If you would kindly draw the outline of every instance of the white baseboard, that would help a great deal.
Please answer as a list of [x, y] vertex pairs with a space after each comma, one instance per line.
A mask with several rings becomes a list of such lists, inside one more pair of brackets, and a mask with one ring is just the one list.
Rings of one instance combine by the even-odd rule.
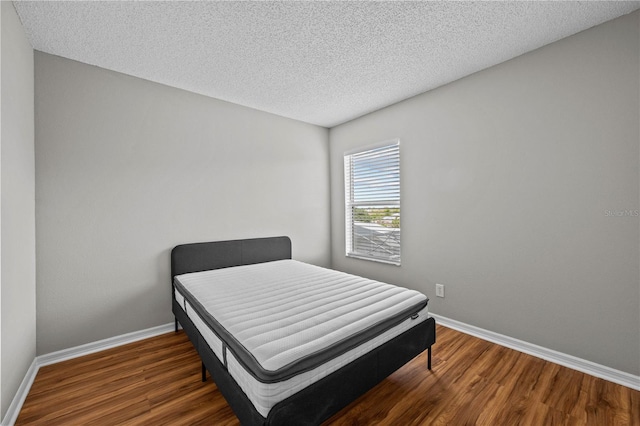
[[6, 412], [5, 417], [2, 419], [1, 426], [13, 426], [15, 422], [37, 374], [39, 368], [37, 364], [37, 358], [34, 359], [27, 371], [27, 372], [19, 387], [17, 392]]
[[444, 326], [479, 338], [509, 348], [576, 370], [615, 383], [640, 391], [640, 376], [635, 375], [618, 370], [570, 355], [566, 354], [487, 330], [438, 315], [430, 313], [439, 324]]
[[173, 323], [163, 325], [125, 334], [78, 346], [72, 348], [66, 349], [43, 355], [37, 357], [39, 367], [56, 363], [86, 355], [123, 345], [173, 331], [175, 327]]
[[2, 426], [13, 426], [16, 420], [38, 372], [40, 367], [68, 360], [134, 342], [148, 338], [157, 336], [174, 330], [174, 323], [171, 323], [154, 327], [113, 337], [67, 349], [35, 357], [8, 409], [1, 423]]

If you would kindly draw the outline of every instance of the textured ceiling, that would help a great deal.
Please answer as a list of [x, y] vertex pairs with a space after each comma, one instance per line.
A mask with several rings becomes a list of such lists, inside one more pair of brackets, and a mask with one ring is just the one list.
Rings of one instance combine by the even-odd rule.
[[331, 127], [486, 68], [580, 31], [640, 8], [640, 2], [291, 2], [134, 2], [130, 1], [48, 2], [14, 2], [32, 46], [37, 50], [318, 125]]

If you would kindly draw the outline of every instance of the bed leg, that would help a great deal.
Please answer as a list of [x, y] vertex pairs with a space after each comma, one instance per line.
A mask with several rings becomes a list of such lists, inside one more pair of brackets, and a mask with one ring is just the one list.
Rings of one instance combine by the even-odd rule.
[[431, 361], [432, 353], [431, 346], [429, 346], [428, 349], [427, 362], [427, 366], [428, 370], [431, 370]]
[[202, 382], [206, 382], [207, 381], [206, 370], [205, 364], [202, 361], [201, 364], [201, 368], [202, 378]]
[[174, 318], [175, 326], [175, 331], [177, 334], [178, 330], [178, 322], [177, 318]]

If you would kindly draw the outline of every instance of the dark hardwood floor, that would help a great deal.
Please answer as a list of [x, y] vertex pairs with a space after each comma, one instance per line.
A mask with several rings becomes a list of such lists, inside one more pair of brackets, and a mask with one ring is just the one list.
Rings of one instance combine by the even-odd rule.
[[[599, 379], [438, 325], [432, 372], [426, 369], [426, 352], [419, 356], [327, 421], [327, 425], [640, 425], [640, 392]], [[19, 415], [16, 425], [239, 425], [238, 421], [211, 380], [205, 383], [200, 382], [200, 360], [184, 332], [171, 333], [41, 368]]]

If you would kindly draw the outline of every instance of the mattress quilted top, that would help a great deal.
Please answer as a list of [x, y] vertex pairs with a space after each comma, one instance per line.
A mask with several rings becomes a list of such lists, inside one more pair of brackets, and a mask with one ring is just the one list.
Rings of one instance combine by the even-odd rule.
[[312, 364], [329, 358], [405, 320], [427, 304], [426, 296], [416, 291], [292, 260], [280, 260], [271, 262], [193, 273], [176, 276], [174, 282], [176, 286], [203, 319], [230, 347], [248, 369], [261, 379], [280, 378], [299, 372]]

